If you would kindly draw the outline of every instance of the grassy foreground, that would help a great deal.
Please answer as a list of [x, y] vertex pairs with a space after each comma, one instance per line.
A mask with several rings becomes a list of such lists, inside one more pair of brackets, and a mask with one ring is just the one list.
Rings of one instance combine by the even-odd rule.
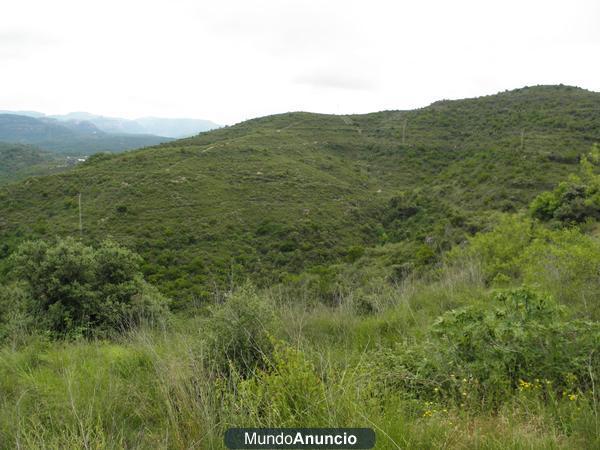
[[440, 392], [438, 400], [425, 401], [400, 390], [373, 384], [381, 374], [374, 371], [373, 363], [381, 348], [391, 348], [394, 342], [419, 340], [440, 313], [487, 297], [488, 292], [478, 269], [447, 270], [430, 281], [407, 280], [393, 287], [385, 287], [378, 293], [379, 313], [358, 315], [350, 292], [335, 308], [309, 304], [288, 298], [285, 290], [275, 289], [258, 293], [243, 286], [236, 295], [247, 303], [259, 301], [275, 312], [272, 318], [257, 319], [259, 326], [268, 329], [274, 348], [266, 368], [246, 375], [230, 365], [227, 376], [215, 376], [215, 360], [208, 357], [216, 322], [223, 318], [232, 325], [244, 324], [231, 310], [175, 318], [166, 328], [143, 327], [115, 341], [48, 342], [39, 337], [17, 337], [0, 351], [0, 442], [2, 448], [94, 448], [223, 448], [223, 431], [230, 426], [370, 426], [377, 431], [377, 448], [549, 448], [599, 448], [598, 398], [589, 392], [550, 397], [533, 380], [520, 382], [520, 386], [493, 409], [479, 403], [471, 380], [462, 380], [465, 399], [456, 401]]

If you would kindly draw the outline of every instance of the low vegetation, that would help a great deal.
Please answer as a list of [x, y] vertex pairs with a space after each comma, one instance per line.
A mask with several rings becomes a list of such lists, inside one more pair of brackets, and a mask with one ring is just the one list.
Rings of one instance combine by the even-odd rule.
[[[452, 249], [444, 263], [398, 281], [371, 276], [381, 270], [366, 261], [368, 253], [335, 269], [335, 274], [315, 285], [297, 280], [260, 290], [249, 284], [235, 287], [206, 310], [203, 306], [165, 321], [164, 300], [140, 279], [139, 257], [109, 241], [93, 249], [74, 240], [25, 243], [12, 258], [14, 285], [4, 288], [0, 296], [0, 335], [5, 343], [0, 354], [1, 390], [0, 438], [26, 448], [191, 448], [221, 448], [223, 431], [230, 426], [372, 426], [377, 432], [378, 448], [507, 448], [593, 448], [600, 445], [597, 381], [600, 371], [597, 275], [600, 264], [599, 241], [576, 228], [550, 229], [521, 215], [505, 215], [494, 229], [474, 235], [466, 245]], [[135, 297], [152, 293], [139, 312], [153, 320], [129, 322]], [[86, 336], [111, 338], [90, 341]], [[326, 293], [335, 291], [335, 301]]]
[[255, 119], [149, 149], [91, 158], [69, 172], [0, 188], [2, 254], [12, 253], [23, 240], [72, 236], [79, 233], [78, 195], [82, 193], [83, 239], [92, 245], [109, 237], [142, 255], [144, 276], [180, 307], [210, 299], [215, 290], [227, 291], [233, 279], [238, 285], [249, 277], [261, 288], [310, 270], [318, 271], [381, 244], [398, 244], [393, 264], [406, 267], [427, 264], [470, 235], [494, 225], [496, 213], [521, 211], [532, 199], [578, 171], [579, 160], [600, 137], [600, 94], [566, 86], [538, 86], [470, 100], [439, 102], [422, 109], [347, 116], [289, 113]]
[[357, 313], [351, 296], [341, 298], [338, 307], [303, 303], [276, 287], [262, 292], [247, 286], [234, 290], [227, 300], [208, 314], [176, 318], [167, 328], [145, 325], [112, 340], [75, 340], [52, 342], [42, 334], [33, 334], [16, 345], [5, 345], [0, 353], [2, 400], [0, 431], [1, 440], [28, 448], [60, 447], [65, 448], [221, 448], [223, 431], [230, 426], [370, 426], [377, 431], [378, 448], [507, 448], [593, 448], [598, 445], [598, 395], [594, 385], [600, 372], [597, 344], [600, 334], [597, 322], [573, 317], [569, 309], [530, 289], [513, 288], [490, 293], [472, 268], [447, 267], [428, 280], [408, 280], [400, 285], [384, 287], [385, 306], [379, 313]]
[[[0, 301], [0, 443], [17, 448], [223, 448], [223, 431], [232, 426], [289, 427], [365, 426], [375, 429], [378, 448], [490, 448], [566, 449], [600, 447], [599, 393], [600, 361], [600, 243], [595, 211], [598, 181], [597, 148], [588, 145], [572, 159], [560, 145], [583, 144], [597, 126], [583, 113], [580, 122], [557, 123], [559, 116], [518, 115], [519, 119], [548, 128], [555, 146], [545, 155], [534, 144], [512, 168], [503, 166], [514, 146], [478, 153], [466, 130], [491, 143], [517, 119], [510, 114], [496, 118], [492, 129], [469, 112], [472, 106], [490, 120], [494, 101], [483, 98], [457, 105], [446, 101], [409, 114], [429, 146], [418, 152], [404, 146], [388, 156], [380, 146], [369, 149], [343, 145], [332, 138], [348, 132], [375, 137], [392, 133], [388, 112], [350, 119], [292, 114], [298, 129], [317, 123], [332, 128], [305, 134], [331, 133], [318, 149], [279, 148], [289, 115], [260, 119], [162, 147], [120, 156], [99, 155], [73, 172], [12, 186], [3, 192], [8, 218], [39, 227], [28, 232], [24, 226], [6, 225]], [[82, 237], [50, 237], [51, 230], [78, 236], [66, 225], [76, 210], [58, 191], [79, 189], [88, 175], [87, 195], [97, 195]], [[499, 94], [499, 104], [547, 102], [549, 96], [595, 102], [590, 93], [559, 87]], [[442, 137], [466, 143], [461, 158], [431, 148]], [[134, 162], [148, 168], [169, 162], [157, 177], [145, 171], [127, 175], [109, 171]], [[188, 206], [187, 215], [166, 215], [166, 194], [181, 202], [195, 198], [198, 204]], [[403, 171], [420, 166], [428, 173], [411, 181], [394, 179]], [[186, 164], [199, 159], [203, 171], [193, 184]], [[505, 167], [487, 182], [483, 167]], [[17, 199], [41, 206], [33, 216]], [[145, 201], [158, 205], [152, 214], [139, 205]], [[530, 178], [516, 174], [529, 167], [537, 168]], [[446, 127], [425, 132], [429, 120]], [[434, 169], [435, 154], [449, 165]], [[456, 127], [465, 119], [470, 125], [459, 135]], [[516, 197], [494, 198], [499, 189]], [[211, 156], [211, 146], [220, 146], [219, 158]], [[165, 176], [174, 187], [164, 193]], [[244, 204], [254, 197], [260, 209]], [[513, 182], [498, 181], [512, 172]], [[334, 119], [342, 130], [333, 135]]]

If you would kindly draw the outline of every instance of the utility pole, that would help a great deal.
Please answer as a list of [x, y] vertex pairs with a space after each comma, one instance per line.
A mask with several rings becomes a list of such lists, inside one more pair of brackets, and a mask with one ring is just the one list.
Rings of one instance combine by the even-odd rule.
[[402, 143], [404, 146], [405, 142], [405, 135], [407, 123], [407, 120], [405, 119], [403, 124], [402, 133]]
[[83, 233], [82, 222], [82, 208], [81, 197], [81, 193], [79, 193], [78, 196], [79, 214], [79, 228], [80, 236], [81, 238]]
[[524, 129], [522, 129], [521, 134], [521, 151], [525, 150], [524, 149]]

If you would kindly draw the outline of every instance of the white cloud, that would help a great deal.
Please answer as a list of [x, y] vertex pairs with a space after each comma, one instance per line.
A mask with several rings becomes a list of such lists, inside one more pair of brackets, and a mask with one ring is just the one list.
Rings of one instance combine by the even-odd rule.
[[531, 0], [479, 1], [464, 0], [407, 2], [375, 0], [369, 2], [350, 0], [223, 0], [216, 2], [185, 0], [92, 0], [84, 2], [73, 0], [22, 0], [4, 5], [0, 20], [0, 109], [36, 109], [51, 113], [85, 110], [106, 115], [137, 116], [194, 116], [228, 124], [259, 115], [296, 110], [341, 113], [420, 107], [438, 99], [481, 95], [532, 84], [562, 82], [600, 91], [600, 60], [596, 57], [600, 49], [600, 5], [596, 0], [546, 1]]

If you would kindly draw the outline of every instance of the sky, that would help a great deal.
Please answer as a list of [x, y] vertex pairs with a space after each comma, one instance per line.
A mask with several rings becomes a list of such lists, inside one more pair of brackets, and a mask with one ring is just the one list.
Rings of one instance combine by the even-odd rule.
[[600, 92], [600, 1], [596, 0], [477, 0], [409, 0], [318, 0], [166, 0], [22, 0], [11, 2], [4, 0], [0, 18], [0, 110], [34, 110], [52, 114], [80, 111], [130, 118], [145, 116], [202, 118], [226, 125], [263, 115], [302, 110], [314, 112], [343, 114], [423, 107], [437, 100], [479, 96], [530, 85], [564, 83]]

